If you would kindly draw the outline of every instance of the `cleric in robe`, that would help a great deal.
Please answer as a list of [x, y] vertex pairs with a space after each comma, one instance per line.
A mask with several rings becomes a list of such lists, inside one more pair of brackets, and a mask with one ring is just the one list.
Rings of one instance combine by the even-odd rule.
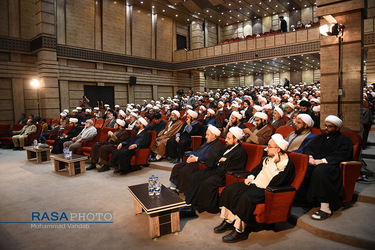
[[222, 238], [224, 242], [235, 242], [247, 239], [248, 234], [245, 230], [247, 224], [253, 220], [253, 213], [257, 204], [265, 202], [265, 190], [267, 186], [277, 187], [278, 186], [289, 185], [293, 182], [295, 175], [294, 166], [287, 154], [284, 153], [288, 146], [288, 142], [284, 140], [281, 134], [274, 134], [268, 143], [267, 150], [268, 156], [257, 166], [252, 170], [247, 178], [244, 182], [233, 183], [225, 188], [222, 193], [220, 198], [221, 218], [224, 219], [222, 223], [214, 229], [214, 233], [222, 233], [228, 230], [234, 230], [230, 233]]
[[170, 177], [170, 189], [175, 191], [177, 187], [183, 194], [186, 189], [190, 175], [198, 171], [200, 162], [204, 162], [209, 168], [213, 167], [213, 164], [217, 163], [216, 157], [218, 157], [217, 153], [221, 151], [224, 146], [218, 139], [221, 135], [221, 131], [213, 125], [209, 125], [206, 134], [206, 142], [205, 142], [189, 155], [188, 159], [185, 162], [176, 164], [173, 168]]
[[339, 166], [340, 162], [353, 160], [353, 147], [351, 139], [340, 133], [340, 130], [343, 124], [342, 120], [333, 115], [329, 115], [325, 120], [325, 128], [324, 133], [317, 136], [304, 148], [303, 153], [309, 155], [309, 166], [303, 183], [300, 190], [302, 193], [304, 185], [308, 187], [307, 194], [307, 202], [320, 202], [320, 209], [316, 213], [312, 215], [312, 219], [322, 220], [331, 216], [333, 211], [334, 211], [341, 207], [344, 194], [342, 172]]
[[215, 213], [219, 212], [219, 198], [218, 191], [219, 187], [225, 185], [225, 175], [227, 171], [236, 170], [244, 170], [247, 160], [247, 154], [246, 152], [239, 143], [244, 135], [242, 130], [238, 127], [231, 127], [226, 137], [226, 147], [220, 152], [218, 152], [219, 156], [214, 164], [207, 168], [199, 171], [190, 176], [187, 189], [185, 194], [186, 196], [186, 203], [192, 205], [192, 207], [200, 212], [206, 211], [211, 213]]

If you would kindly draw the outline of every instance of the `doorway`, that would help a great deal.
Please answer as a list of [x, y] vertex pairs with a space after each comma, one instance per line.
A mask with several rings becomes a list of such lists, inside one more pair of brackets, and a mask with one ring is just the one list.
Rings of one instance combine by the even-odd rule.
[[89, 99], [91, 108], [92, 107], [99, 107], [100, 109], [104, 109], [104, 104], [109, 104], [112, 109], [114, 108], [114, 87], [112, 86], [93, 86], [85, 85], [84, 88], [84, 92], [85, 96]]

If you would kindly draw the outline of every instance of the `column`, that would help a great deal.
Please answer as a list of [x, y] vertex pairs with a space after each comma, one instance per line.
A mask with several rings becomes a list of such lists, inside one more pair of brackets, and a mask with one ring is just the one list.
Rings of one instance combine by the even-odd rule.
[[[37, 52], [38, 59], [37, 68], [38, 77], [41, 83], [39, 89], [40, 113], [41, 117], [58, 117], [60, 112], [60, 95], [58, 77], [58, 68], [57, 55], [55, 50], [47, 49], [43, 48]], [[37, 31], [39, 36], [43, 36], [56, 37], [55, 24], [55, 8], [53, 0], [35, 0], [36, 8]]]
[[196, 92], [204, 92], [205, 85], [205, 81], [206, 81], [204, 76], [204, 72], [200, 71], [194, 71], [196, 70], [192, 71], [193, 75], [193, 91]]
[[336, 19], [338, 23], [345, 25], [341, 54], [341, 65], [342, 70], [341, 81], [343, 92], [340, 105], [338, 100], [339, 94], [339, 39], [335, 36], [321, 36], [321, 96], [321, 126], [324, 126], [324, 119], [329, 115], [340, 115], [344, 123], [344, 128], [359, 132], [361, 127], [362, 119], [361, 113], [362, 105], [362, 90], [363, 68], [362, 64], [363, 58], [362, 48], [363, 28], [363, 17], [361, 12], [364, 7], [364, 0], [337, 1], [318, 0], [316, 14], [320, 19], [320, 25], [329, 24], [322, 16], [331, 15]]

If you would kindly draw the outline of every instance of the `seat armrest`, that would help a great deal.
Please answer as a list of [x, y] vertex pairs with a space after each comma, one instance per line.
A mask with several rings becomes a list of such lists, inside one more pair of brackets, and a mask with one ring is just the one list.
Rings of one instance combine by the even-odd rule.
[[285, 186], [275, 187], [267, 186], [266, 190], [272, 193], [276, 193], [285, 192], [295, 191], [295, 188], [292, 186]]
[[251, 172], [244, 170], [233, 170], [231, 171], [227, 171], [226, 175], [227, 173], [228, 175], [243, 174], [249, 174], [245, 176], [247, 177], [250, 173]]
[[244, 171], [240, 173], [236, 173], [232, 175], [236, 178], [247, 178], [247, 176], [251, 173], [248, 171]]

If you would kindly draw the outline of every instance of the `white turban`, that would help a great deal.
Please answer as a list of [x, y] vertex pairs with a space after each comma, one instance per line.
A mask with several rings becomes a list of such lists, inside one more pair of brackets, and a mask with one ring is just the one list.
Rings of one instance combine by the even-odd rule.
[[313, 106], [313, 111], [316, 112], [320, 112], [320, 106], [315, 106], [314, 108]]
[[262, 107], [265, 109], [272, 109], [272, 105], [270, 104], [268, 104]]
[[82, 108], [80, 107], [76, 107], [77, 110], [82, 110]]
[[119, 105], [115, 105], [115, 108], [119, 108], [120, 106]]
[[206, 107], [202, 105], [201, 104], [200, 109], [203, 109], [201, 110], [206, 111]]
[[91, 109], [86, 109], [85, 112], [91, 113]]
[[326, 123], [327, 121], [332, 123], [338, 127], [341, 128], [343, 124], [343, 121], [339, 118], [338, 117], [333, 115], [329, 115], [325, 120]]
[[125, 112], [122, 110], [120, 110], [119, 113], [121, 116], [125, 118], [126, 116]]
[[216, 112], [212, 109], [210, 108], [206, 111], [212, 114], [213, 116], [215, 113]]
[[314, 102], [318, 104], [320, 104], [320, 103], [319, 99], [315, 98], [313, 98], [309, 101]]
[[72, 110], [73, 114], [74, 112], [78, 113], [78, 111], [79, 110], [76, 109]]
[[186, 108], [192, 109], [194, 108], [190, 105], [186, 105]]
[[295, 105], [293, 103], [289, 102], [288, 102], [284, 105], [286, 105], [293, 109], [295, 108]]
[[267, 121], [268, 119], [268, 115], [264, 113], [260, 112], [256, 112], [254, 115], [254, 117], [257, 117]]
[[198, 115], [195, 111], [191, 110], [188, 110], [187, 112], [192, 118], [196, 119], [198, 116]]
[[297, 117], [297, 119], [300, 119], [310, 127], [310, 128], [314, 126], [314, 122], [311, 117], [310, 115], [306, 114], [299, 114]]
[[146, 127], [148, 124], [146, 120], [142, 117], [138, 118], [138, 121], [144, 125]]
[[69, 110], [67, 109], [65, 109], [62, 111], [68, 114], [69, 112]]
[[278, 113], [279, 113], [280, 116], [283, 117], [284, 113], [279, 107], [276, 107], [274, 110]]
[[239, 106], [237, 102], [233, 102], [232, 105], [232, 107], [238, 108]]
[[210, 124], [208, 127], [208, 131], [209, 130], [217, 137], [219, 137], [221, 135], [221, 131], [216, 127]]
[[244, 137], [244, 133], [242, 129], [238, 127], [232, 127], [229, 129], [229, 133], [230, 132], [239, 140], [240, 140]]
[[210, 101], [214, 101], [214, 98], [210, 97], [209, 100]]
[[74, 123], [78, 123], [78, 119], [76, 118], [70, 118], [69, 121], [70, 122]]
[[275, 134], [271, 136], [271, 140], [272, 138], [277, 145], [279, 147], [284, 151], [286, 151], [288, 147], [289, 143], [285, 140], [281, 134]]
[[239, 112], [235, 111], [231, 113], [233, 114], [232, 115], [241, 120], [242, 118], [242, 116]]
[[138, 116], [139, 115], [133, 112], [132, 112], [129, 114], [137, 118]]
[[147, 104], [146, 107], [148, 108], [152, 108], [153, 107], [152, 104]]
[[264, 108], [258, 105], [254, 105], [253, 108], [254, 109], [258, 112], [262, 111], [263, 109]]
[[224, 106], [224, 102], [221, 101], [217, 104], [223, 106]]
[[177, 110], [173, 110], [172, 113], [174, 114], [179, 118], [180, 118], [180, 114]]
[[106, 107], [107, 107], [111, 106], [108, 104], [103, 105]]
[[116, 123], [123, 127], [125, 126], [125, 121], [120, 119], [116, 119]]
[[67, 113], [63, 112], [59, 114], [61, 115], [60, 116], [66, 117], [67, 115]]
[[99, 110], [99, 107], [94, 107], [94, 110]]

